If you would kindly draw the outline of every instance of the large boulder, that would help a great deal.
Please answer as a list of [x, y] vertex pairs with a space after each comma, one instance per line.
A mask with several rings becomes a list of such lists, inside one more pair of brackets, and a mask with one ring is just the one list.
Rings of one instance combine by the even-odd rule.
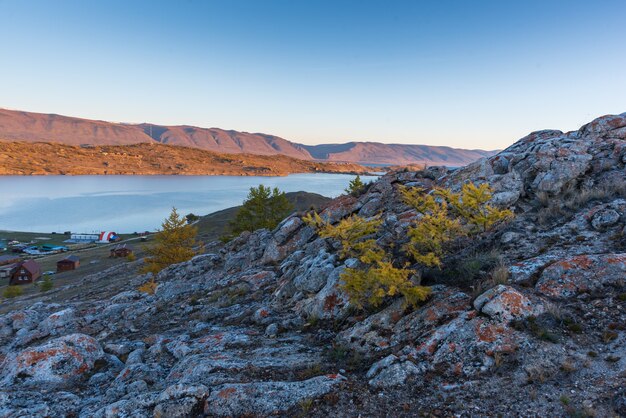
[[567, 258], [552, 264], [544, 269], [536, 285], [536, 290], [545, 295], [555, 298], [563, 299], [577, 296], [584, 293], [592, 293], [601, 292], [607, 286], [622, 287], [626, 281], [626, 253], [618, 254], [582, 255]]
[[45, 344], [40, 346], [26, 349], [16, 355], [8, 357], [5, 361], [2, 370], [3, 377], [0, 382], [1, 386], [11, 386], [17, 384], [28, 386], [43, 385], [56, 385], [60, 386], [69, 385], [84, 378], [88, 373], [94, 369], [96, 362], [104, 357], [104, 353], [99, 343], [92, 337], [82, 334], [72, 334], [52, 340]]
[[538, 298], [528, 296], [524, 293], [509, 286], [499, 285], [488, 290], [479, 296], [474, 302], [475, 309], [490, 317], [502, 320], [506, 322], [516, 319], [522, 319], [531, 316], [538, 316], [546, 310], [543, 304]]
[[241, 416], [245, 415], [266, 416], [279, 413], [283, 413], [296, 406], [302, 401], [317, 398], [330, 392], [346, 378], [340, 375], [326, 375], [312, 378], [304, 381], [286, 382], [281, 381], [226, 384], [214, 388], [206, 401], [204, 409], [205, 414], [213, 416]]

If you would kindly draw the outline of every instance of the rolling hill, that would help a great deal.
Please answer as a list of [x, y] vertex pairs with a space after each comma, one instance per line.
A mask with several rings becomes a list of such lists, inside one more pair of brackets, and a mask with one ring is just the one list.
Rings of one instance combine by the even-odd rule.
[[146, 123], [138, 124], [117, 123], [57, 115], [11, 110], [0, 108], [0, 139], [7, 141], [44, 142], [54, 142], [70, 145], [128, 145], [140, 143], [157, 143], [189, 147], [226, 154], [282, 155], [305, 160], [336, 161], [355, 162], [361, 164], [401, 165], [414, 164], [461, 166], [495, 153], [490, 151], [457, 149], [448, 147], [420, 145], [388, 144], [372, 142], [352, 142], [344, 144], [303, 145], [272, 135], [225, 130], [217, 128], [203, 128], [191, 126], [165, 126]]
[[230, 175], [253, 176], [280, 176], [296, 173], [364, 173], [367, 169], [354, 163], [340, 163], [303, 160], [282, 155], [222, 154], [200, 149], [154, 143], [142, 143], [127, 145], [104, 145], [98, 146], [86, 145], [80, 146], [51, 143], [6, 142], [0, 141], [0, 175]]

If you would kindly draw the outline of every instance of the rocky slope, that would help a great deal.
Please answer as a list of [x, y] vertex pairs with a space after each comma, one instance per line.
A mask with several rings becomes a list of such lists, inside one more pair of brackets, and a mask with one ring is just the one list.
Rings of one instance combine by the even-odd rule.
[[[391, 300], [377, 313], [356, 312], [338, 286], [340, 273], [351, 260], [339, 260], [336, 243], [319, 237], [294, 214], [273, 230], [243, 234], [225, 246], [216, 245], [187, 263], [172, 266], [158, 274], [159, 286], [153, 296], [135, 290], [148, 277], [135, 275], [131, 264], [81, 280], [82, 296], [63, 299], [63, 288], [39, 297], [4, 302], [0, 319], [1, 369], [0, 416], [170, 416], [424, 416], [626, 416], [626, 114], [599, 118], [574, 132], [544, 131], [531, 134], [495, 156], [455, 171], [434, 167], [421, 172], [389, 173], [359, 197], [343, 196], [331, 202], [321, 215], [334, 222], [354, 212], [366, 217], [381, 213], [385, 223], [376, 238], [381, 246], [399, 248], [417, 214], [399, 200], [399, 185], [460, 187], [465, 181], [488, 182], [495, 188], [494, 201], [515, 211], [516, 218], [504, 227], [461, 244], [445, 264], [461, 266], [448, 275], [424, 271], [424, 282], [432, 287], [432, 297], [416, 310], [405, 309], [400, 300]], [[509, 273], [496, 277], [489, 261], [495, 250]], [[107, 277], [129, 277], [125, 286], [104, 286]]]
[[418, 145], [390, 145], [378, 143], [357, 143], [311, 146], [302, 145], [276, 136], [259, 133], [251, 133], [213, 128], [202, 128], [191, 126], [166, 126], [150, 124], [125, 124], [91, 120], [52, 114], [46, 114], [0, 109], [0, 140], [31, 142], [55, 142], [70, 145], [127, 145], [141, 143], [157, 143], [195, 148], [227, 154], [284, 155], [299, 159], [310, 160], [314, 159], [371, 164], [408, 164], [415, 163], [432, 165], [439, 164], [451, 166], [461, 166], [494, 153], [485, 151], [456, 149], [445, 147]]
[[120, 146], [75, 146], [52, 143], [0, 142], [0, 175], [197, 175], [283, 176], [293, 173], [363, 173], [367, 171], [365, 167], [351, 163], [331, 163], [301, 160], [281, 155], [272, 156], [241, 154], [220, 154], [209, 151], [184, 147], [148, 143]]

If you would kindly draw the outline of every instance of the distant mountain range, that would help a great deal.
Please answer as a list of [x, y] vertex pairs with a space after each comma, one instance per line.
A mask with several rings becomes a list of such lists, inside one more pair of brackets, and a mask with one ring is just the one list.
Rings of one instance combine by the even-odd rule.
[[300, 144], [272, 135], [260, 133], [251, 133], [215, 128], [202, 128], [191, 126], [165, 126], [146, 123], [138, 124], [117, 123], [57, 115], [0, 109], [0, 140], [34, 142], [56, 142], [69, 145], [125, 145], [155, 142], [163, 144], [191, 147], [226, 154], [284, 155], [299, 159], [358, 163], [364, 164], [398, 165], [422, 163], [433, 165], [462, 166], [481, 158], [493, 155], [496, 151], [471, 150], [437, 146], [393, 144], [387, 144], [372, 142], [351, 142], [343, 144], [327, 144], [311, 146]]

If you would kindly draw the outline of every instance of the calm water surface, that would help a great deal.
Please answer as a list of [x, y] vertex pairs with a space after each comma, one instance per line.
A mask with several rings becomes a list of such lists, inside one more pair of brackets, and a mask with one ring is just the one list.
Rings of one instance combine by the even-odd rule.
[[[202, 215], [241, 204], [251, 187], [261, 184], [278, 187], [285, 192], [306, 191], [332, 197], [339, 196], [355, 176], [335, 174], [295, 174], [285, 177], [194, 176], [0, 176], [0, 230], [40, 232], [90, 232], [108, 230], [124, 233], [155, 229], [168, 214], [172, 206], [176, 206], [181, 214], [193, 213]], [[364, 176], [363, 180], [368, 181], [376, 178]]]

